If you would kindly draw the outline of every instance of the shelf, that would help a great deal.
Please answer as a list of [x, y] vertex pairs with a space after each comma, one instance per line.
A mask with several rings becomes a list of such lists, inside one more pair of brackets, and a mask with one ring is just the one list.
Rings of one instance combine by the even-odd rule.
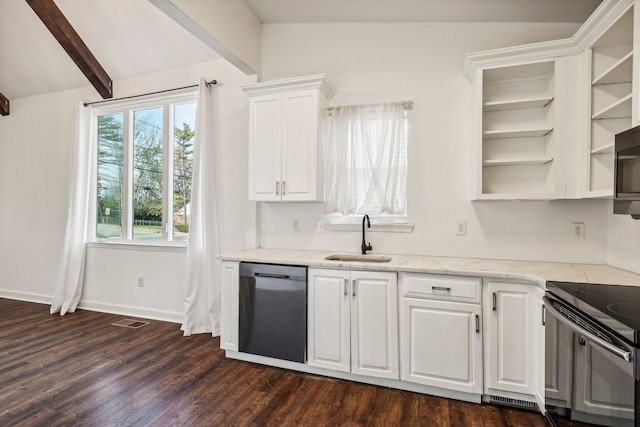
[[590, 154], [613, 154], [614, 152], [614, 143], [610, 143], [591, 150]]
[[493, 101], [485, 102], [483, 106], [483, 111], [487, 112], [496, 111], [515, 110], [519, 109], [538, 108], [544, 107], [550, 103], [553, 99], [553, 97], [542, 97], [538, 98], [533, 98], [502, 101]]
[[552, 194], [543, 192], [537, 193], [533, 193], [483, 193], [476, 196], [472, 201], [480, 201], [507, 200], [512, 201], [535, 200], [554, 200], [562, 197]]
[[594, 120], [602, 119], [623, 118], [631, 117], [631, 104], [632, 94], [628, 94], [614, 103], [593, 115], [592, 118]]
[[540, 165], [552, 162], [554, 158], [541, 158], [537, 159], [505, 159], [485, 160], [482, 162], [483, 166], [491, 167], [492, 166], [504, 166], [527, 165]]
[[513, 138], [536, 137], [541, 137], [546, 135], [551, 132], [554, 128], [535, 128], [537, 129], [507, 130], [500, 130], [484, 131], [483, 134], [484, 139], [498, 139]]
[[633, 52], [631, 51], [622, 58], [599, 76], [593, 80], [592, 85], [612, 84], [623, 83], [628, 83], [632, 81], [632, 62]]

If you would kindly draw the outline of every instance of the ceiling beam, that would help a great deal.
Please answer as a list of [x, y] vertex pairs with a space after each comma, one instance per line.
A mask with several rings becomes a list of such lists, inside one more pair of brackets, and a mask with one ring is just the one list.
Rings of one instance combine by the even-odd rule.
[[10, 103], [8, 99], [1, 93], [0, 94], [0, 115], [5, 116], [10, 114]]
[[113, 98], [112, 80], [57, 6], [53, 0], [25, 0], [34, 11], [71, 58], [76, 64], [102, 97], [104, 99]]

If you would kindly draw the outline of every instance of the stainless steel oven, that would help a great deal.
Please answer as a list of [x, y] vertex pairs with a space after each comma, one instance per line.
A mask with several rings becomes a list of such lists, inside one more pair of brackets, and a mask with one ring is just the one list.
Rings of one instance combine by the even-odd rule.
[[545, 400], [549, 421], [553, 425], [558, 417], [605, 426], [627, 426], [640, 427], [640, 372], [638, 368], [638, 356], [640, 344], [640, 286], [629, 286], [560, 282], [548, 282], [546, 294], [544, 298], [547, 315], [545, 321], [545, 355], [546, 387]]

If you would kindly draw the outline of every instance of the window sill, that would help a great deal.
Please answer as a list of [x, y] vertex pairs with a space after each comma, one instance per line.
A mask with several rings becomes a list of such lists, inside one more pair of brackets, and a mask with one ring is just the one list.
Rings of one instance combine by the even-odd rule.
[[99, 240], [97, 239], [87, 242], [87, 247], [90, 248], [113, 249], [126, 250], [151, 251], [172, 252], [177, 252], [186, 253], [188, 248], [187, 242], [182, 242], [178, 243], [174, 242], [151, 242], [128, 240]]
[[[366, 229], [367, 232], [379, 232], [402, 233], [408, 233], [412, 232], [414, 228], [414, 224], [404, 223], [389, 223], [385, 224], [371, 224], [371, 227]], [[325, 228], [329, 231], [362, 231], [362, 224], [350, 223], [335, 223], [333, 224], [327, 224]]]

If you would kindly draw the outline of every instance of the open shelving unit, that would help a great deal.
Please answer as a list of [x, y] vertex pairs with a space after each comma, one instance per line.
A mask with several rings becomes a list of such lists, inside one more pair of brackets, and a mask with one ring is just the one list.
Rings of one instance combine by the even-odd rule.
[[556, 191], [552, 176], [555, 111], [556, 62], [552, 60], [537, 62], [482, 70], [482, 130], [481, 149], [482, 153], [480, 177], [481, 182], [476, 199], [540, 199], [553, 198]]
[[614, 154], [614, 139], [616, 134], [631, 127], [632, 109], [633, 49], [633, 6], [631, 6], [599, 37], [595, 40], [588, 52], [590, 59], [590, 124], [586, 197], [604, 197], [611, 196], [613, 192]]

